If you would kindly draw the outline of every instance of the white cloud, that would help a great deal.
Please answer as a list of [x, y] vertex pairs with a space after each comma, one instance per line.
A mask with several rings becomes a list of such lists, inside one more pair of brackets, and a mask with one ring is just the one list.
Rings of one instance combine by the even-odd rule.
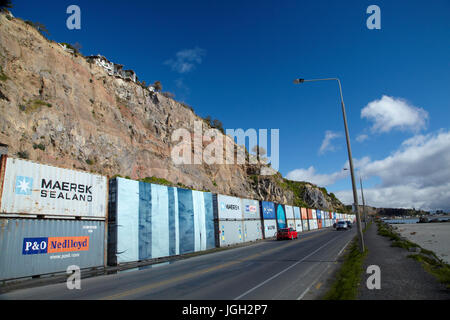
[[[366, 205], [377, 207], [392, 208], [412, 208], [432, 211], [437, 210], [441, 210], [450, 211], [450, 205], [449, 201], [450, 197], [450, 182], [444, 184], [422, 188], [418, 188], [413, 185], [400, 185], [388, 187], [384, 187], [364, 188], [364, 196]], [[349, 204], [353, 203], [353, 194], [351, 190], [334, 192], [337, 198], [341, 200], [344, 204]], [[358, 189], [359, 204], [362, 204], [360, 191]]]
[[172, 69], [172, 70], [182, 74], [187, 73], [194, 70], [195, 66], [202, 63], [202, 59], [206, 54], [205, 50], [198, 47], [193, 48], [195, 49], [185, 49], [180, 51], [176, 53], [176, 59], [170, 59], [164, 62], [164, 64], [169, 65]]
[[319, 154], [323, 154], [328, 151], [333, 151], [336, 149], [334, 145], [330, 144], [332, 140], [340, 137], [341, 135], [338, 133], [328, 130], [325, 132], [325, 136], [322, 142], [322, 144], [319, 150]]
[[435, 134], [418, 135], [403, 142], [400, 148], [385, 159], [374, 161], [369, 163], [362, 168], [363, 174], [369, 176], [379, 176], [383, 182], [383, 186], [390, 186], [410, 184], [414, 184], [418, 187], [425, 187], [443, 184], [450, 181], [450, 132], [441, 131]]
[[[353, 159], [355, 169], [357, 176], [362, 175], [366, 180], [372, 177], [377, 177], [382, 181], [379, 185], [364, 189], [365, 198], [368, 205], [379, 207], [408, 208], [414, 207], [429, 210], [441, 209], [450, 211], [450, 131], [441, 130], [432, 134], [422, 135], [417, 135], [404, 141], [397, 150], [387, 157], [380, 160], [371, 160], [368, 156], [360, 159]], [[340, 180], [348, 177], [348, 171], [339, 171], [329, 174], [318, 174], [312, 166], [307, 169], [297, 169], [286, 174], [288, 179], [300, 181], [308, 181], [323, 186], [331, 185]], [[352, 190], [334, 192], [340, 200], [347, 204], [353, 203]], [[342, 168], [349, 168], [348, 160]]]
[[[287, 179], [297, 181], [305, 181], [310, 182], [319, 186], [326, 186], [331, 185], [342, 179], [347, 178], [350, 174], [349, 170], [344, 170], [344, 168], [349, 168], [349, 161], [347, 160], [342, 166], [342, 170], [329, 174], [318, 174], [313, 166], [311, 166], [307, 169], [296, 169], [289, 172], [286, 176]], [[371, 161], [369, 157], [365, 157], [360, 159], [353, 158], [354, 169], [357, 170], [364, 166]]]
[[366, 134], [361, 134], [356, 137], [356, 141], [360, 142], [361, 143], [369, 138], [370, 137]]
[[[366, 178], [375, 176], [381, 178], [381, 184], [372, 188], [364, 190], [366, 200], [369, 205], [380, 207], [386, 207], [421, 208], [427, 210], [439, 209], [450, 210], [450, 132], [442, 130], [434, 134], [417, 135], [403, 142], [400, 148], [389, 156], [382, 160], [372, 161], [368, 158], [362, 158], [358, 164], [362, 175]], [[335, 193], [343, 202], [352, 203], [353, 199], [351, 189]]]
[[422, 129], [426, 128], [428, 116], [428, 112], [421, 108], [419, 108], [409, 104], [404, 100], [383, 95], [381, 99], [370, 102], [361, 110], [361, 118], [365, 118], [373, 122], [372, 132], [383, 133], [391, 131], [393, 129], [397, 129], [405, 131], [419, 132]]
[[330, 174], [316, 174], [315, 169], [312, 165], [307, 169], [296, 169], [289, 172], [286, 176], [287, 179], [297, 181], [306, 181], [321, 186], [325, 186], [334, 184], [337, 181], [344, 178], [348, 175], [348, 171], [340, 171]]

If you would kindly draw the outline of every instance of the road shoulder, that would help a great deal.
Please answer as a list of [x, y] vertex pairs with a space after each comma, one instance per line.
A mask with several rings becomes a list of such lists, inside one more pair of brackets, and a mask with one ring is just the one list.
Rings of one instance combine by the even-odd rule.
[[[357, 300], [448, 300], [450, 296], [449, 292], [444, 285], [438, 282], [432, 275], [425, 271], [419, 262], [407, 257], [412, 253], [404, 248], [390, 246], [392, 242], [389, 238], [378, 234], [377, 224], [373, 223], [368, 229], [364, 236], [365, 244], [369, 251], [367, 256], [363, 264], [363, 273], [358, 292]], [[380, 267], [380, 289], [369, 289], [366, 282], [372, 274], [366, 273], [367, 268], [374, 265]]]

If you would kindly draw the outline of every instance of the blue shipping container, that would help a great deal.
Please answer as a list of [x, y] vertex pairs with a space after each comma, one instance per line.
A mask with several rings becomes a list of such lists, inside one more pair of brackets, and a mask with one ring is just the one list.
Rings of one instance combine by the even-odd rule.
[[294, 207], [294, 216], [296, 220], [301, 220], [301, 216], [300, 209], [299, 207]]
[[276, 214], [277, 220], [278, 230], [287, 227], [286, 216], [284, 206], [281, 204], [277, 204], [276, 207]]
[[275, 206], [273, 202], [261, 201], [262, 215], [264, 220], [265, 219], [276, 219], [275, 210]]
[[158, 185], [121, 178], [117, 178], [110, 181], [110, 203], [109, 218], [110, 224], [108, 242], [108, 263], [112, 264], [150, 259], [210, 249], [215, 247], [214, 220], [212, 194], [210, 193]]

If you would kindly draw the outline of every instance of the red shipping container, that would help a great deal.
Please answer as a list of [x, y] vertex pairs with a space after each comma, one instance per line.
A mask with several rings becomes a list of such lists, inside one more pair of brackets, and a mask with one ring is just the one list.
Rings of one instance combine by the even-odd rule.
[[307, 212], [308, 219], [313, 219], [312, 210], [313, 209], [309, 209], [308, 207]]

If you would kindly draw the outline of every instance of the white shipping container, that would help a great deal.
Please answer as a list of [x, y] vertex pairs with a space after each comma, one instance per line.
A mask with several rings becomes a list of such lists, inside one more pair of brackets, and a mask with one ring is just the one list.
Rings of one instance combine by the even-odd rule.
[[296, 230], [296, 224], [294, 219], [287, 219], [287, 227], [290, 228], [294, 228], [292, 229]]
[[301, 220], [297, 220], [296, 218], [295, 223], [295, 228], [297, 232], [303, 232], [302, 220], [301, 222]]
[[44, 165], [26, 160], [2, 157], [2, 172], [3, 180], [1, 194], [0, 214], [7, 214], [62, 216], [98, 218], [104, 219], [106, 215], [107, 203], [107, 178], [96, 174]]
[[290, 220], [294, 219], [294, 209], [293, 207], [289, 205], [285, 205], [285, 209], [286, 219]]
[[219, 194], [217, 195], [218, 211], [218, 216], [220, 220], [227, 219], [243, 220], [243, 214], [241, 208], [241, 198], [233, 197]]

